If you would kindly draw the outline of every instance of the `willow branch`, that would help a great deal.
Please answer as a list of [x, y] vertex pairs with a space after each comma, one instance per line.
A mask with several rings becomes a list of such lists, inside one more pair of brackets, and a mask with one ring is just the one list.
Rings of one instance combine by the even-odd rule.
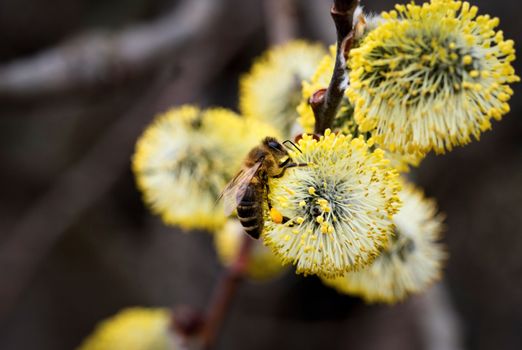
[[331, 15], [336, 27], [337, 39], [337, 48], [335, 65], [330, 83], [327, 89], [320, 90], [313, 94], [309, 101], [314, 113], [315, 119], [315, 134], [322, 134], [328, 128], [332, 126], [336, 114], [338, 110], [348, 83], [348, 74], [346, 66], [347, 59], [353, 42], [353, 19], [359, 0], [335, 0], [331, 10]]
[[242, 239], [241, 248], [232, 265], [228, 267], [219, 281], [219, 283], [215, 289], [213, 298], [208, 309], [206, 319], [202, 333], [204, 346], [205, 349], [211, 349], [215, 342], [216, 336], [220, 329], [224, 319], [235, 296], [239, 285], [244, 275], [250, 255], [253, 241], [245, 232]]
[[56, 47], [31, 57], [0, 66], [0, 96], [24, 98], [64, 92], [98, 86], [124, 79], [153, 67], [161, 61], [165, 61], [186, 44], [201, 27], [202, 22], [209, 22], [218, 9], [222, 1], [208, 0], [186, 0], [153, 22], [131, 27], [114, 33], [101, 32], [85, 34]]

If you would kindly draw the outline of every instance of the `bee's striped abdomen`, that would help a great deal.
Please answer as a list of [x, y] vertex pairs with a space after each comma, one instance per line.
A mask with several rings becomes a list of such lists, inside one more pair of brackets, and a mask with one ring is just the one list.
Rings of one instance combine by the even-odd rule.
[[264, 226], [262, 208], [261, 198], [258, 198], [260, 193], [257, 187], [261, 185], [254, 183], [250, 183], [247, 188], [243, 197], [237, 207], [237, 211], [238, 217], [245, 231], [255, 239], [259, 238]]

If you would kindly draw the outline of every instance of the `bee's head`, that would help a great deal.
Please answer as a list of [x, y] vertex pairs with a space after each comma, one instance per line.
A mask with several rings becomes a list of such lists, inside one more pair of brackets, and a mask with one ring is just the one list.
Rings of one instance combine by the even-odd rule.
[[280, 159], [288, 156], [288, 153], [285, 147], [276, 139], [272, 137], [266, 137], [263, 141], [262, 143], [266, 148], [276, 159]]

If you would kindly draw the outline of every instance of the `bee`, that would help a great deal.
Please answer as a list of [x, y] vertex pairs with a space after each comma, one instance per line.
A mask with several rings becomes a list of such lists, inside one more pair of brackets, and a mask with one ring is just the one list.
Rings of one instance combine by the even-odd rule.
[[284, 144], [288, 142], [292, 144], [296, 149], [300, 151], [299, 149], [292, 141], [288, 140], [281, 143], [276, 139], [272, 137], [266, 137], [261, 143], [250, 151], [244, 160], [242, 169], [237, 174], [228, 184], [223, 191], [219, 198], [223, 197], [224, 201], [225, 212], [228, 217], [237, 208], [237, 215], [245, 231], [254, 238], [258, 239], [264, 227], [263, 210], [263, 200], [267, 201], [270, 210], [271, 206], [268, 196], [269, 191], [268, 184], [268, 178], [278, 178], [282, 177], [287, 169], [300, 166], [305, 166], [308, 164], [300, 164], [293, 162], [287, 150], [285, 149]]

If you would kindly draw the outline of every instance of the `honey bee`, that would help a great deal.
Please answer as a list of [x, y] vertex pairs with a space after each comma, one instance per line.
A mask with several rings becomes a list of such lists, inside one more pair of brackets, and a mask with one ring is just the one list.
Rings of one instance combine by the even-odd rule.
[[245, 231], [254, 238], [258, 239], [264, 227], [263, 210], [263, 200], [267, 201], [270, 210], [271, 206], [268, 196], [268, 179], [282, 177], [288, 168], [307, 165], [293, 162], [287, 150], [285, 149], [284, 144], [288, 142], [292, 144], [296, 149], [300, 151], [298, 147], [290, 140], [281, 143], [272, 137], [266, 137], [260, 144], [252, 149], [245, 158], [242, 169], [238, 173], [229, 183], [225, 188], [219, 198], [223, 197], [224, 201], [225, 212], [228, 217], [237, 208], [237, 215]]

